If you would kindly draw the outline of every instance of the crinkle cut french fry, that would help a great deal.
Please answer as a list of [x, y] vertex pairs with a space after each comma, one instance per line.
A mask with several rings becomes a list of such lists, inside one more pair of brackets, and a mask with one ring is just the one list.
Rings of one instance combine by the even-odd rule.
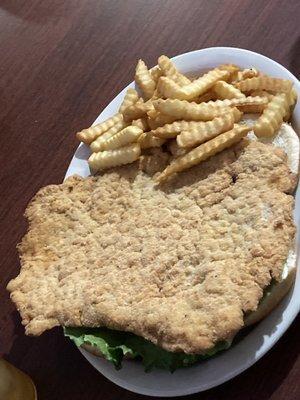
[[149, 102], [153, 101], [154, 100], [159, 99], [161, 96], [157, 88], [154, 90], [154, 92], [152, 96], [148, 101]]
[[289, 112], [289, 105], [287, 96], [283, 93], [274, 96], [256, 122], [253, 127], [254, 134], [258, 137], [272, 137], [280, 127], [286, 114]]
[[153, 108], [152, 102], [150, 100], [144, 103], [143, 101], [139, 100], [139, 101], [132, 105], [126, 108], [123, 113], [124, 119], [125, 121], [129, 122], [135, 119], [137, 119], [142, 118], [146, 116], [147, 112]]
[[94, 152], [98, 152], [102, 150], [103, 148], [103, 144], [114, 135], [129, 125], [123, 121], [121, 121], [116, 124], [108, 130], [101, 136], [99, 137], [90, 144], [91, 151]]
[[[214, 103], [216, 102], [201, 103], [199, 104], [195, 103], [191, 103], [187, 101], [183, 101], [176, 99], [168, 99], [164, 100], [160, 99], [153, 102], [154, 107], [163, 114], [166, 114], [172, 116], [178, 120], [183, 120], [206, 121], [211, 120], [215, 117], [230, 111], [230, 108], [228, 106], [224, 106], [222, 102], [220, 107]], [[230, 102], [233, 100], [227, 100]]]
[[154, 108], [150, 110], [147, 113], [147, 117], [154, 120], [160, 113]]
[[154, 91], [152, 96], [146, 101], [145, 102], [146, 106], [147, 104], [151, 104], [152, 101], [157, 99], [161, 98], [161, 95], [157, 88], [157, 86]]
[[163, 55], [161, 55], [158, 59], [158, 64], [161, 70], [165, 76], [171, 76], [177, 74], [178, 70], [177, 69], [173, 63], [167, 56]]
[[222, 80], [228, 78], [229, 72], [224, 70], [224, 71], [219, 70], [215, 69], [215, 70], [210, 71], [199, 78], [195, 80], [189, 84], [184, 86], [180, 86], [171, 79], [167, 77], [161, 77], [158, 82], [158, 89], [162, 95], [168, 98], [174, 99], [185, 100], [190, 100], [202, 94], [211, 88], [218, 80]]
[[235, 118], [235, 116], [233, 112], [215, 118], [211, 121], [194, 123], [194, 127], [188, 130], [184, 130], [177, 136], [176, 140], [179, 147], [194, 147], [211, 139], [215, 137], [224, 132], [228, 131], [233, 128], [235, 119], [240, 119], [243, 114], [236, 109], [236, 115], [237, 117], [239, 112], [239, 118]]
[[229, 110], [232, 112], [234, 118], [234, 122], [236, 123], [240, 121], [243, 115], [243, 111], [239, 110], [237, 107], [233, 107]]
[[137, 160], [141, 154], [141, 150], [139, 144], [135, 143], [118, 149], [105, 151], [97, 153], [93, 153], [90, 157], [88, 161], [90, 168], [94, 173], [100, 170], [102, 170], [131, 163]]
[[169, 76], [172, 80], [180, 86], [184, 86], [190, 84], [191, 82], [191, 80], [184, 75], [178, 72], [177, 74]]
[[162, 76], [163, 77], [160, 77], [158, 81], [157, 88], [159, 92], [163, 97], [170, 98], [179, 98], [176, 96], [182, 96], [182, 88], [170, 78]]
[[297, 93], [295, 89], [293, 88], [290, 92], [286, 93], [287, 99], [289, 105], [289, 109], [287, 113], [284, 118], [284, 121], [288, 121], [290, 120], [295, 106], [297, 101]]
[[291, 88], [293, 89], [289, 92], [287, 93], [286, 94], [288, 100], [289, 106], [295, 106], [295, 105], [297, 101], [298, 96], [296, 91], [295, 88]]
[[213, 101], [206, 102], [208, 103], [202, 103], [209, 105], [217, 107], [237, 107], [249, 105], [259, 105], [266, 106], [268, 103], [268, 98], [261, 97], [257, 96], [256, 97], [250, 96], [247, 97], [239, 98], [226, 99]]
[[[148, 112], [148, 119], [147, 121], [150, 128], [151, 129], [153, 130], [157, 128], [173, 122], [177, 119], [176, 117], [160, 113], [161, 112], [156, 111], [157, 110], [151, 110], [151, 112]], [[156, 113], [155, 115], [154, 112]]]
[[160, 66], [156, 66], [152, 68], [149, 71], [153, 80], [154, 80], [155, 84], [157, 84], [158, 80], [162, 74], [162, 72], [160, 68], [158, 67]]
[[145, 133], [149, 128], [149, 127], [146, 119], [144, 118], [138, 118], [140, 119], [133, 120], [131, 124], [133, 125], [131, 126], [136, 126], [143, 130]]
[[228, 77], [231, 77], [233, 73], [234, 74], [241, 70], [240, 69], [237, 65], [233, 64], [222, 64], [215, 68], [216, 69], [229, 72], [230, 76]]
[[156, 137], [151, 133], [153, 132], [145, 132], [139, 137], [138, 142], [140, 145], [141, 149], [146, 149], [154, 147], [159, 147], [163, 144], [165, 143], [166, 139], [158, 138], [160, 137]]
[[143, 130], [135, 126], [129, 126], [114, 135], [109, 139], [105, 142], [103, 143], [102, 148], [104, 150], [113, 150], [119, 148], [120, 148], [129, 144], [137, 141], [139, 137], [143, 132]]
[[144, 103], [142, 99], [139, 99], [136, 103], [126, 108], [123, 113], [124, 119], [125, 121], [130, 122], [134, 119], [138, 119], [143, 117], [145, 116], [147, 112], [144, 106]]
[[216, 94], [219, 99], [227, 99], [240, 98], [244, 98], [245, 96], [241, 91], [232, 85], [224, 81], [219, 81], [213, 86], [213, 90]]
[[217, 107], [225, 106], [230, 107], [235, 106], [233, 107], [238, 107], [238, 109], [244, 113], [260, 113], [264, 110], [267, 105], [269, 101], [267, 97], [251, 96], [247, 96], [249, 97], [228, 99], [212, 101], [208, 102], [207, 104], [213, 105]]
[[231, 84], [234, 84], [241, 81], [246, 79], [249, 78], [255, 77], [259, 75], [259, 71], [255, 68], [247, 68], [240, 71], [235, 71], [231, 76], [229, 80]]
[[249, 78], [235, 84], [235, 88], [236, 87], [243, 92], [247, 92], [255, 90], [265, 90], [275, 92], [290, 92], [293, 85], [291, 81], [284, 79], [274, 78], [264, 75], [260, 75], [260, 76]]
[[126, 93], [122, 103], [121, 104], [119, 111], [121, 113], [123, 113], [127, 107], [128, 107], [134, 104], [138, 101], [139, 97], [137, 92], [135, 89], [129, 88]]
[[173, 63], [167, 56], [163, 55], [158, 58], [158, 64], [160, 68], [164, 75], [170, 78], [176, 83], [180, 86], [183, 86], [191, 83], [190, 79], [189, 79], [185, 76], [179, 72]]
[[123, 118], [122, 114], [118, 113], [117, 114], [98, 124], [90, 127], [81, 131], [76, 134], [77, 139], [86, 144], [89, 144], [93, 142], [93, 141], [115, 125], [119, 123], [123, 122]]
[[221, 134], [213, 139], [207, 142], [202, 144], [181, 157], [180, 157], [172, 162], [156, 179], [157, 182], [161, 182], [165, 180], [170, 176], [175, 173], [183, 171], [199, 163], [229, 147], [241, 140], [251, 129], [251, 127], [244, 125], [235, 125], [233, 129]]
[[[183, 131], [191, 131], [196, 132], [200, 126], [200, 130], [201, 129], [203, 122], [195, 121], [191, 121], [179, 120], [169, 124], [166, 124], [151, 131], [153, 135], [161, 138], [168, 139], [174, 138]], [[234, 122], [238, 122], [241, 118], [242, 114], [237, 108], [231, 108], [227, 110], [226, 114], [232, 119], [232, 127]], [[229, 130], [230, 126], [226, 129]]]
[[136, 67], [135, 76], [135, 80], [142, 92], [146, 100], [151, 98], [153, 95], [154, 91], [156, 87], [156, 84], [149, 71], [144, 61], [143, 60], [139, 60]]

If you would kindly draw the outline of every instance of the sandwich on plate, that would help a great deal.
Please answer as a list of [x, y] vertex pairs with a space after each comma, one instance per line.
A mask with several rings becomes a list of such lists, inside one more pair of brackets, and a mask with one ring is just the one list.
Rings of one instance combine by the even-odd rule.
[[119, 368], [125, 358], [143, 362], [145, 369], [161, 368], [173, 371], [216, 355], [232, 346], [238, 332], [266, 317], [288, 292], [295, 278], [294, 224], [293, 220], [294, 194], [298, 177], [299, 139], [289, 122], [296, 97], [291, 86], [284, 80], [266, 77], [254, 69], [245, 70], [230, 64], [220, 66], [192, 81], [179, 72], [167, 57], [161, 56], [157, 67], [149, 70], [141, 60], [137, 66], [136, 79], [144, 98], [133, 89], [129, 89], [117, 115], [76, 135], [92, 149], [89, 164], [93, 175], [89, 177], [72, 176], [63, 183], [42, 188], [31, 201], [26, 211], [29, 229], [18, 248], [21, 262], [21, 273], [7, 285], [12, 299], [20, 313], [27, 334], [36, 336], [56, 326], [62, 326], [66, 336], [92, 353], [105, 358]]

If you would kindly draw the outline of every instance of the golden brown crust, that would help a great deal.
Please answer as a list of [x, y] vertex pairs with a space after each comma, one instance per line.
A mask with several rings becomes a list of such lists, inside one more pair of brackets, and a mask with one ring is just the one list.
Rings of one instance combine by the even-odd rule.
[[288, 170], [284, 153], [270, 145], [255, 142], [248, 145], [244, 140], [244, 145], [238, 145], [179, 175], [159, 188], [154, 187], [153, 179], [139, 170], [137, 164], [113, 170], [100, 176], [86, 179], [71, 177], [62, 184], [49, 186], [40, 190], [28, 207], [26, 214], [29, 221], [29, 230], [19, 247], [22, 268], [20, 275], [9, 283], [8, 288], [21, 314], [27, 334], [38, 335], [56, 325], [96, 327], [101, 326], [133, 332], [171, 351], [184, 351], [188, 353], [201, 353], [212, 347], [216, 342], [232, 337], [243, 325], [243, 313], [256, 309], [264, 289], [273, 278], [279, 279], [285, 259], [292, 244], [295, 230], [292, 218], [294, 199], [288, 194], [294, 190], [295, 180]]

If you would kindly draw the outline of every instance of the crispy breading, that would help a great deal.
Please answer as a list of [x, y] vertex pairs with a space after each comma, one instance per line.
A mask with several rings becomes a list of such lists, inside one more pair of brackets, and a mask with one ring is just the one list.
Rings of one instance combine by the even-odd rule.
[[26, 334], [37, 335], [57, 325], [96, 327], [102, 326], [135, 333], [170, 351], [183, 351], [189, 353], [203, 353], [219, 341], [231, 338], [244, 325], [243, 314], [256, 308], [266, 286], [274, 279], [279, 280], [285, 259], [293, 243], [295, 229], [292, 216], [294, 200], [290, 194], [295, 186], [295, 178], [288, 169], [284, 153], [272, 146], [256, 142], [248, 143], [244, 142], [175, 177], [159, 188], [154, 187], [153, 179], [138, 169], [138, 163], [113, 170], [101, 175], [84, 179], [76, 176], [67, 179], [63, 184], [48, 186], [40, 190], [28, 207], [26, 214], [29, 221], [29, 230], [19, 247], [22, 268], [20, 275], [9, 283], [8, 288], [26, 326]]

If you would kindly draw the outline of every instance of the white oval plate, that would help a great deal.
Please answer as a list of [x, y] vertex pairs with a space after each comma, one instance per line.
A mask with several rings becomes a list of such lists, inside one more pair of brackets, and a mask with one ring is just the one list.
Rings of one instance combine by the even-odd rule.
[[[106, 360], [96, 357], [84, 350], [80, 349], [85, 358], [100, 372], [107, 378], [116, 384], [133, 392], [146, 395], [167, 397], [187, 395], [203, 391], [221, 384], [236, 376], [259, 360], [278, 340], [288, 328], [300, 310], [300, 268], [298, 268], [296, 282], [292, 290], [279, 306], [241, 341], [215, 358], [200, 363], [188, 368], [177, 370], [174, 374], [161, 370], [156, 370], [145, 374], [141, 363], [132, 361], [124, 361], [122, 369], [118, 371]], [[299, 95], [300, 91], [300, 83], [285, 67], [270, 59], [257, 53], [237, 48], [217, 47], [195, 51], [172, 58], [179, 70], [185, 73], [194, 73], [200, 70], [211, 68], [223, 63], [233, 63], [245, 68], [253, 66], [263, 72], [273, 76], [292, 80]], [[87, 160], [90, 151], [84, 145], [80, 145], [75, 154], [66, 173], [66, 177], [76, 173], [85, 177], [89, 175]], [[94, 122], [98, 123], [116, 113], [128, 87], [136, 87], [132, 82], [109, 104]], [[296, 132], [300, 133], [300, 103], [299, 101], [294, 113], [293, 125]], [[299, 228], [299, 187], [296, 194], [295, 222]], [[297, 251], [299, 248], [299, 234], [297, 240]], [[297, 256], [297, 266], [299, 261]]]

